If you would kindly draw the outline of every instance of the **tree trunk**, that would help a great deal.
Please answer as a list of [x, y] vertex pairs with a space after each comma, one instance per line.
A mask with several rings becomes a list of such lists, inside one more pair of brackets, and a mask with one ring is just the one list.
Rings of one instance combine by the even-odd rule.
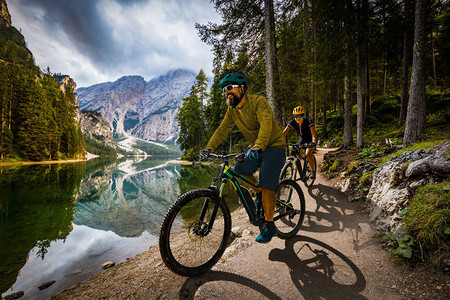
[[347, 148], [351, 146], [353, 142], [352, 125], [352, 120], [351, 115], [352, 117], [351, 93], [352, 95], [351, 86], [351, 75], [350, 56], [350, 52], [351, 51], [347, 50], [346, 65], [346, 76], [344, 80], [345, 96], [344, 94], [345, 100], [344, 106], [345, 110], [344, 123], [344, 147]]
[[[309, 87], [309, 68], [308, 64], [309, 60], [309, 42], [308, 37], [309, 39], [309, 33], [308, 26], [309, 22], [308, 18], [309, 14], [309, 9], [308, 0], [304, 0], [303, 8], [304, 10], [304, 26], [303, 30], [304, 34], [303, 40], [305, 69], [305, 77], [304, 84], [305, 93], [309, 94], [308, 93]], [[309, 103], [310, 99], [310, 95], [306, 95], [306, 103]], [[311, 113], [311, 117], [309, 111], [307, 111], [307, 118], [311, 118], [312, 114], [312, 110]], [[306, 107], [307, 107], [306, 104], [302, 104]]]
[[337, 83], [337, 92], [336, 96], [337, 100], [337, 107], [338, 115], [341, 116], [342, 116], [343, 112], [343, 106], [342, 92], [342, 88], [341, 84]]
[[357, 47], [357, 148], [360, 149], [363, 147], [363, 131], [365, 107], [365, 89], [364, 91], [365, 83], [365, 57], [364, 53], [365, 45], [365, 38], [367, 34], [365, 26], [367, 11], [368, 0], [362, 0], [358, 2], [358, 21], [359, 27]]
[[362, 0], [361, 9], [361, 14], [360, 18], [361, 24], [360, 29], [361, 27], [361, 40], [360, 40], [362, 52], [361, 60], [363, 74], [362, 75], [362, 85], [363, 105], [364, 121], [366, 116], [370, 115], [370, 106], [369, 85], [370, 87], [369, 80], [369, 74], [368, 41], [368, 36], [369, 32], [368, 31], [369, 21], [368, 0]]
[[414, 36], [413, 59], [412, 73], [411, 78], [410, 97], [407, 110], [406, 122], [404, 140], [404, 145], [409, 145], [415, 143], [420, 135], [424, 132], [426, 124], [426, 100], [425, 77], [425, 57], [427, 14], [429, 7], [429, 0], [417, 0], [415, 14], [415, 31]]
[[[314, 78], [311, 77], [311, 118], [315, 124], [316, 122], [317, 124], [316, 108], [317, 104], [316, 105], [315, 88], [315, 83]], [[311, 11], [312, 19], [312, 44], [314, 45], [316, 37], [316, 0], [311, 0], [311, 7], [312, 13]], [[316, 63], [316, 50], [315, 46], [313, 46], [311, 50], [312, 52], [312, 62], [314, 66]]]
[[273, 0], [264, 0], [265, 6], [264, 10], [265, 28], [265, 50], [266, 72], [266, 96], [268, 101], [279, 124], [282, 122], [281, 111], [279, 103], [275, 99], [275, 71], [276, 73], [275, 64], [275, 46], [274, 13]]
[[412, 62], [412, 53], [414, 17], [414, 0], [405, 0], [405, 30], [404, 34], [403, 57], [402, 84], [402, 88], [401, 105], [399, 119], [398, 121], [399, 125], [403, 124], [406, 119], [406, 113], [408, 104], [409, 96], [408, 92], [409, 72]]
[[[352, 55], [351, 46], [349, 43], [346, 43], [345, 71], [346, 74], [344, 80], [344, 95], [345, 99], [344, 106], [345, 111], [344, 122], [344, 138], [343, 144], [344, 148], [349, 148], [353, 144], [352, 121], [352, 105], [351, 101], [352, 89], [352, 76], [351, 59]], [[349, 16], [353, 16], [353, 7], [352, 0], [346, 0], [346, 9]], [[350, 18], [345, 24], [346, 28], [351, 28], [352, 24]], [[347, 34], [351, 34], [351, 30], [347, 29]]]
[[327, 139], [328, 138], [327, 129], [327, 119], [326, 121], [327, 113], [327, 105], [326, 92], [324, 92], [323, 99], [323, 120], [322, 133], [323, 139]]
[[370, 87], [370, 76], [369, 67], [368, 42], [366, 37], [365, 46], [365, 84], [364, 88], [365, 104], [365, 116], [370, 116], [371, 114], [371, 108]]
[[435, 58], [435, 54], [434, 41], [433, 34], [432, 32], [431, 36], [432, 58], [432, 75], [435, 82], [437, 80], [436, 63]]
[[363, 147], [363, 133], [364, 111], [363, 85], [364, 79], [364, 66], [362, 60], [362, 44], [360, 43], [357, 48], [357, 148], [360, 149]]

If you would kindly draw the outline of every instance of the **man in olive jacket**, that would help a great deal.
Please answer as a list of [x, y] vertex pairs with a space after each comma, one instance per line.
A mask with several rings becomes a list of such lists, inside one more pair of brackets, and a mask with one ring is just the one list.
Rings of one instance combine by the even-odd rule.
[[256, 190], [257, 194], [256, 201], [262, 201], [265, 217], [265, 222], [260, 228], [262, 233], [256, 238], [256, 242], [265, 243], [269, 242], [276, 233], [273, 220], [276, 203], [276, 197], [275, 193], [278, 183], [279, 175], [284, 163], [286, 145], [284, 136], [273, 115], [270, 105], [264, 97], [256, 95], [246, 95], [247, 82], [244, 76], [238, 73], [230, 73], [223, 78], [218, 86], [223, 89], [228, 107], [225, 117], [211, 138], [205, 149], [200, 152], [200, 157], [203, 159], [223, 142], [232, 129], [236, 125], [248, 143], [248, 147], [246, 151], [246, 160], [236, 163], [235, 170], [249, 179], [255, 181], [253, 175], [260, 167], [260, 182], [261, 190]]

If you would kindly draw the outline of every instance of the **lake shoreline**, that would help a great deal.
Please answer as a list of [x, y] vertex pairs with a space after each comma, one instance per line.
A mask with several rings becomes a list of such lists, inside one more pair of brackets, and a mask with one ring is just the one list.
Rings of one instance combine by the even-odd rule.
[[[78, 159], [56, 160], [34, 161], [28, 161], [6, 162], [0, 162], [0, 167], [7, 166], [7, 167], [12, 166], [33, 165], [37, 165], [41, 164], [43, 165], [50, 164], [71, 163], [85, 162], [101, 156], [88, 156], [88, 157], [82, 159]], [[204, 163], [196, 162], [191, 162], [178, 160], [174, 159], [167, 162], [183, 165], [194, 165], [202, 164]], [[139, 157], [139, 155], [135, 156], [129, 156], [132, 157]], [[147, 157], [151, 157], [149, 154], [148, 156], [144, 156]]]
[[61, 160], [41, 161], [29, 161], [9, 162], [0, 162], [0, 167], [5, 166], [18, 166], [25, 165], [50, 164], [70, 163], [74, 163], [86, 161], [89, 159], [75, 159], [73, 160]]
[[212, 166], [216, 166], [219, 164], [212, 162], [204, 162], [196, 161], [190, 162], [192, 161], [186, 161], [178, 159], [173, 159], [175, 160], [170, 160], [166, 162], [169, 163], [181, 165], [187, 165], [196, 166], [201, 165]]

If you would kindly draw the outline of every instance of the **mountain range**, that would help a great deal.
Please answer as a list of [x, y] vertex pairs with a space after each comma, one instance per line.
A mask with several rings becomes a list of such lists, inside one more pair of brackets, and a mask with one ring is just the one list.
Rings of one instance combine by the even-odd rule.
[[108, 122], [115, 137], [131, 136], [141, 139], [166, 143], [174, 143], [178, 136], [178, 125], [176, 117], [183, 98], [188, 96], [191, 88], [195, 81], [196, 74], [192, 71], [181, 69], [176, 69], [168, 72], [147, 82], [140, 76], [124, 76], [114, 82], [101, 83], [88, 87], [77, 88], [77, 93], [81, 109], [98, 111]]

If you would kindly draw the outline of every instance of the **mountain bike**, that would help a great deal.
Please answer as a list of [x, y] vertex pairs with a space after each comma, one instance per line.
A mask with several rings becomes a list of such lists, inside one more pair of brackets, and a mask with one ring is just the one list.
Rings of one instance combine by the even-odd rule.
[[[317, 165], [315, 156], [312, 155], [314, 162], [314, 170], [311, 169], [308, 163], [306, 156], [306, 151], [302, 151], [300, 150], [315, 147], [315, 145], [310, 143], [302, 144], [287, 143], [288, 148], [287, 153], [286, 161], [284, 165], [280, 174], [280, 180], [287, 178], [296, 181], [300, 180], [304, 182], [305, 186], [308, 188], [312, 186], [314, 182], [316, 173], [316, 169]], [[297, 169], [299, 176], [297, 179]], [[303, 166], [301, 165], [303, 160]]]
[[[191, 190], [182, 195], [178, 199], [169, 209], [165, 216], [160, 229], [159, 244], [161, 256], [167, 267], [174, 272], [183, 276], [197, 276], [206, 272], [214, 266], [223, 254], [227, 246], [231, 232], [231, 215], [223, 191], [227, 182], [231, 182], [252, 224], [259, 227], [264, 221], [264, 212], [261, 201], [257, 201], [256, 205], [248, 189], [239, 183], [238, 178], [256, 189], [261, 186], [250, 181], [229, 167], [230, 159], [242, 161], [245, 153], [221, 155], [211, 154], [209, 156], [223, 161], [222, 168], [218, 176], [213, 178], [211, 184], [208, 188]], [[279, 182], [276, 192], [276, 206], [274, 220], [278, 237], [285, 239], [295, 236], [300, 229], [303, 222], [305, 211], [305, 199], [300, 187], [294, 180], [286, 179]], [[215, 185], [217, 181], [221, 182], [219, 187]]]

